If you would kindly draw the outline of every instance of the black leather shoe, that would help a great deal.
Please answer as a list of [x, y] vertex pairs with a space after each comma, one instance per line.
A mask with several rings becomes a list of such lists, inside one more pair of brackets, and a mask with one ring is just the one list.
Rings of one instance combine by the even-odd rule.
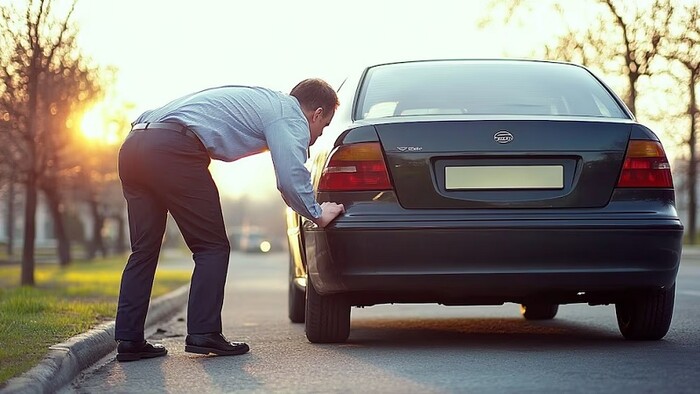
[[161, 345], [153, 345], [145, 341], [122, 341], [124, 340], [118, 342], [117, 352], [117, 360], [121, 362], [124, 361], [135, 361], [144, 358], [151, 358], [164, 356], [167, 354], [167, 350]]
[[230, 342], [220, 333], [209, 333], [205, 334], [189, 334], [186, 338], [186, 342], [185, 351], [190, 353], [207, 354], [211, 353], [224, 356], [233, 355], [238, 355], [246, 353], [249, 351], [249, 347], [246, 343], [238, 342]]

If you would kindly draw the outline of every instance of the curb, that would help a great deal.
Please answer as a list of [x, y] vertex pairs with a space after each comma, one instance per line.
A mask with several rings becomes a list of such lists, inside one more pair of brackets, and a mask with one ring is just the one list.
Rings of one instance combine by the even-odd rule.
[[[87, 332], [73, 337], [62, 343], [51, 346], [48, 354], [39, 364], [20, 376], [8, 380], [5, 386], [0, 389], [0, 394], [21, 393], [51, 393], [56, 392], [72, 382], [82, 371], [103, 358], [116, 349], [116, 343], [114, 339], [115, 322], [111, 321], [100, 325]], [[149, 308], [145, 326], [148, 327], [164, 320], [172, 315], [185, 305], [188, 295], [189, 285], [185, 285], [154, 300]]]

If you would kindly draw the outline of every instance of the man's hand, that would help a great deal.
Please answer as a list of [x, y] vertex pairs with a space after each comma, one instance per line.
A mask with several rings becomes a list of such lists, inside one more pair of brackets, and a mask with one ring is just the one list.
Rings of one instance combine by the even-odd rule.
[[322, 213], [321, 217], [316, 220], [315, 223], [322, 228], [327, 226], [332, 220], [345, 211], [343, 204], [338, 204], [331, 202], [325, 202], [321, 204]]

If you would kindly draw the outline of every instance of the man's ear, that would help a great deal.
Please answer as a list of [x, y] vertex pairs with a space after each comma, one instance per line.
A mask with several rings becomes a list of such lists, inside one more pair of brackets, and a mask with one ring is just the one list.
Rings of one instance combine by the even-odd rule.
[[321, 106], [314, 111], [312, 119], [313, 121], [317, 121], [323, 117], [323, 109]]

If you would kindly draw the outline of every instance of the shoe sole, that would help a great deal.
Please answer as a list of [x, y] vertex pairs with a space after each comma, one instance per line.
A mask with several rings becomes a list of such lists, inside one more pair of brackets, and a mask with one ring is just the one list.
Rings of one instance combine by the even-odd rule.
[[219, 349], [204, 347], [195, 346], [189, 345], [185, 345], [185, 352], [200, 354], [204, 354], [207, 355], [211, 353], [222, 356], [240, 355], [248, 352], [250, 348], [242, 348], [237, 350], [227, 351]]
[[116, 361], [124, 362], [133, 361], [137, 361], [142, 359], [153, 358], [164, 356], [167, 354], [167, 350], [162, 353], [125, 353], [117, 354]]

